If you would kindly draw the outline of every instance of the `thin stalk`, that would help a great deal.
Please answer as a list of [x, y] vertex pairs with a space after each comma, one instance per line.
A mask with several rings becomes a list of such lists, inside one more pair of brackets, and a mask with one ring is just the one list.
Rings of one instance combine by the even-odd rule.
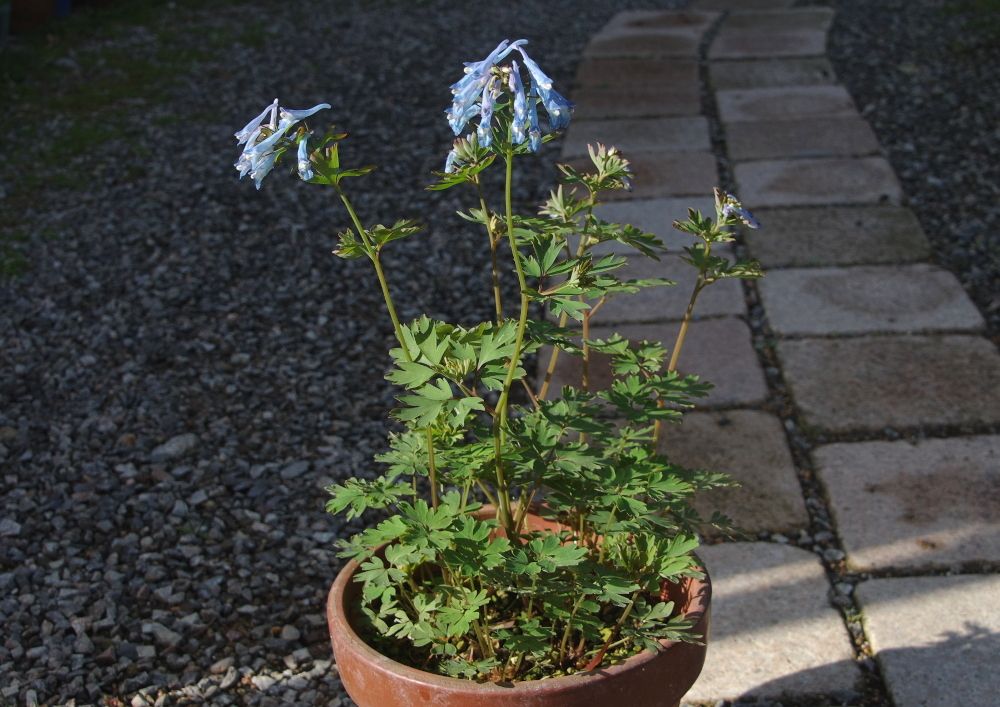
[[490, 214], [480, 180], [477, 175], [475, 183], [478, 193], [481, 207], [489, 240], [491, 253], [491, 274], [496, 316], [496, 322], [500, 323], [504, 319], [503, 311], [497, 254], [499, 240], [490, 225]]
[[598, 652], [584, 668], [585, 671], [593, 670], [599, 666], [617, 634], [628, 618], [642, 590], [640, 588], [633, 592], [632, 596], [622, 615], [617, 621], [604, 644]]
[[508, 531], [510, 542], [516, 542], [512, 517], [510, 510], [510, 495], [503, 469], [502, 452], [506, 436], [506, 427], [508, 415], [508, 401], [523, 344], [527, 321], [529, 303], [526, 281], [514, 230], [512, 204], [513, 152], [508, 146], [506, 158], [505, 201], [508, 240], [511, 248], [520, 290], [520, 310], [514, 346], [506, 378], [503, 385], [498, 403], [494, 427], [494, 441], [496, 460], [497, 492], [500, 503], [501, 522]]
[[428, 454], [428, 466], [432, 508], [438, 508], [438, 493], [436, 467], [432, 431], [429, 426], [426, 430], [426, 435]]

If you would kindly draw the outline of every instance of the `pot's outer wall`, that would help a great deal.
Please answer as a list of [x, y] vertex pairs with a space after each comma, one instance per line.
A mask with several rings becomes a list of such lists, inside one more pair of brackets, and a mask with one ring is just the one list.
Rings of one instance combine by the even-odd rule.
[[[349, 622], [351, 605], [357, 601], [361, 586], [351, 580], [359, 566], [353, 560], [342, 569], [330, 591], [327, 606], [327, 616], [335, 659], [343, 685], [353, 700], [361, 707], [591, 707], [598, 705], [617, 707], [674, 707], [697, 679], [704, 663], [706, 645], [662, 641], [664, 649], [658, 653], [643, 652], [621, 663], [590, 672], [555, 678], [519, 682], [505, 686], [451, 678], [418, 670], [387, 658], [363, 642]], [[686, 598], [676, 597], [687, 617], [696, 622], [694, 631], [708, 640], [711, 588], [707, 573], [705, 580], [689, 582]]]

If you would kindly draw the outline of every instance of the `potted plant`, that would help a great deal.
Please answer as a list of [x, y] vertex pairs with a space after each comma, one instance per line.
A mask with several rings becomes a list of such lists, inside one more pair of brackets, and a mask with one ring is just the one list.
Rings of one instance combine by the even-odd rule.
[[[728, 483], [721, 474], [680, 468], [660, 448], [661, 425], [677, 421], [711, 386], [676, 369], [699, 292], [721, 278], [761, 276], [756, 262], [732, 262], [712, 251], [732, 239], [731, 226], [757, 224], [735, 198], [716, 189], [714, 219], [693, 211], [676, 228], [692, 237], [684, 256], [698, 275], [677, 339], [670, 351], [658, 342], [590, 337], [590, 319], [607, 300], [670, 281], [620, 278], [626, 251], [657, 259], [664, 246], [655, 236], [633, 226], [608, 223], [594, 213], [603, 192], [631, 188], [629, 162], [617, 149], [592, 145], [586, 171], [560, 164], [561, 183], [534, 215], [515, 214], [511, 197], [517, 161], [530, 157], [570, 122], [572, 105], [560, 95], [519, 41], [501, 43], [484, 60], [467, 64], [446, 118], [458, 137], [431, 189], [465, 188], [473, 203], [461, 216], [482, 233], [495, 317], [474, 327], [429, 319], [399, 320], [382, 260], [384, 249], [421, 231], [415, 220], [364, 226], [347, 193], [348, 183], [374, 169], [341, 164], [342, 132], [313, 133], [305, 122], [329, 104], [295, 112], [274, 103], [235, 135], [244, 148], [235, 167], [258, 184], [294, 149], [300, 179], [335, 190], [354, 227], [340, 235], [337, 256], [371, 261], [397, 340], [387, 378], [402, 388], [387, 451], [377, 458], [384, 470], [376, 479], [351, 479], [330, 488], [329, 511], [352, 518], [374, 511], [382, 519], [340, 545], [348, 561], [329, 593], [328, 616], [334, 650], [345, 689], [359, 705], [590, 705], [616, 698], [624, 706], [676, 704], [693, 683], [705, 659], [710, 583], [694, 552], [701, 519], [688, 504], [693, 493]], [[551, 381], [560, 356], [582, 358], [581, 384], [553, 391]], [[501, 259], [508, 250], [519, 289], [517, 302], [503, 299]], [[491, 207], [483, 181], [489, 169], [504, 174], [504, 204]], [[611, 365], [611, 387], [595, 390], [589, 383], [592, 365]], [[530, 356], [540, 356], [541, 381], [528, 373]], [[550, 319], [531, 318], [534, 311], [548, 312]], [[724, 526], [727, 520], [719, 514], [709, 522]]]

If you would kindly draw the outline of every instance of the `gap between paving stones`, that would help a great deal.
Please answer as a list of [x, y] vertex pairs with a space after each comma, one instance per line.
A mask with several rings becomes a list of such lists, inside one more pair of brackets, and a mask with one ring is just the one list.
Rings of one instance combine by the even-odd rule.
[[[853, 594], [853, 587], [848, 580], [858, 581], [844, 572], [844, 550], [836, 533], [825, 491], [816, 473], [811, 456], [813, 445], [803, 433], [798, 413], [791, 399], [774, 345], [775, 335], [769, 328], [757, 284], [752, 281], [742, 281], [754, 346], [765, 374], [769, 397], [763, 406], [778, 416], [782, 423], [809, 515], [808, 540], [804, 545], [818, 557], [831, 588], [831, 593], [837, 600], [834, 604], [841, 616], [855, 655], [855, 661], [859, 667], [859, 688], [865, 703], [889, 704], [888, 689], [880, 668], [873, 658], [873, 653], [862, 622], [860, 608]], [[710, 47], [730, 13], [725, 12], [703, 37], [699, 59], [699, 72], [702, 88], [702, 113], [707, 118], [712, 150], [716, 157], [721, 187], [735, 193], [735, 179], [711, 81]], [[738, 233], [734, 248], [738, 257], [749, 256], [745, 238]], [[850, 586], [848, 594], [836, 591], [837, 586]]]

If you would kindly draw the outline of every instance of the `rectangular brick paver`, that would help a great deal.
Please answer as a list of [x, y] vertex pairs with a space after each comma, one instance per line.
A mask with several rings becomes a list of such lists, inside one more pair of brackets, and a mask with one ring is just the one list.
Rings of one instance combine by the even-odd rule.
[[[746, 324], [736, 318], [725, 318], [692, 322], [682, 355], [680, 369], [684, 373], [695, 373], [716, 386], [709, 396], [698, 401], [699, 407], [726, 407], [758, 404], [766, 398], [767, 390], [763, 374], [751, 343], [750, 332]], [[646, 340], [663, 342], [669, 351], [677, 334], [678, 324], [674, 322], [666, 324], [628, 324], [591, 327], [591, 339], [605, 338], [616, 332], [634, 341]], [[567, 384], [579, 387], [582, 367], [580, 358], [561, 354], [552, 383], [554, 391]], [[607, 357], [595, 354], [591, 364], [591, 388], [604, 389], [610, 384], [610, 367]], [[544, 350], [539, 357], [539, 365], [542, 373], [550, 357]]]
[[[603, 199], [611, 201], [644, 199], [687, 195], [694, 197], [712, 193], [712, 188], [719, 183], [715, 157], [709, 152], [686, 153], [651, 151], [637, 151], [627, 154], [634, 177], [632, 190], [609, 191], [602, 194]], [[586, 169], [593, 166], [589, 158], [577, 158], [570, 162], [577, 169]]]
[[612, 30], [594, 36], [584, 51], [584, 56], [593, 57], [646, 57], [653, 60], [659, 57], [674, 57], [697, 58], [701, 35], [688, 32], [680, 33], [621, 31]]
[[730, 475], [739, 483], [739, 487], [714, 490], [696, 497], [695, 506], [703, 518], [709, 518], [717, 510], [729, 516], [740, 529], [749, 533], [787, 531], [808, 526], [809, 520], [798, 479], [780, 419], [768, 413], [751, 410], [733, 410], [716, 413], [692, 413], [685, 416], [682, 424], [665, 426], [659, 449], [672, 461], [687, 467], [723, 472]]
[[620, 148], [627, 155], [646, 150], [654, 150], [684, 152], [709, 152], [711, 148], [707, 120], [703, 117], [686, 116], [661, 118], [573, 121], [564, 139], [562, 153], [564, 157], [586, 156], [588, 143], [599, 143]]
[[715, 90], [734, 89], [769, 88], [773, 87], [832, 84], [836, 82], [836, 75], [828, 59], [824, 57], [791, 57], [776, 59], [757, 59], [713, 61], [710, 65], [710, 84]]
[[682, 31], [702, 33], [718, 18], [719, 13], [705, 10], [685, 10], [675, 11], [653, 10], [627, 10], [615, 14], [602, 30], [600, 34], [614, 30], [619, 31], [624, 30], [654, 32], [659, 31], [668, 33]]
[[828, 583], [818, 558], [805, 550], [775, 543], [726, 543], [700, 548], [697, 552], [705, 563], [713, 584], [712, 627], [705, 665], [700, 677], [684, 699], [689, 702], [711, 703], [745, 697], [794, 699], [799, 696], [822, 694], [841, 699], [855, 698], [859, 675], [843, 620], [827, 601]]
[[779, 270], [769, 273], [758, 286], [773, 330], [781, 335], [812, 335], [851, 334], [875, 332], [972, 331], [981, 329], [984, 324], [982, 317], [953, 274], [940, 268], [925, 264], [894, 266], [862, 266], [846, 268], [814, 268]]
[[641, 58], [585, 58], [579, 63], [574, 83], [579, 87], [612, 89], [660, 87], [689, 88], [699, 86], [699, 71], [697, 59], [672, 59], [668, 61], [652, 61]]
[[627, 84], [617, 87], [581, 88], [573, 92], [572, 100], [575, 102], [574, 119], [579, 120], [618, 118], [638, 118], [689, 115], [698, 115], [701, 111], [701, 94], [696, 84], [688, 88], [683, 86], [666, 84], [646, 85]]
[[692, 7], [699, 9], [714, 10], [725, 10], [738, 11], [767, 9], [788, 8], [793, 6], [797, 0], [696, 0], [692, 3]]
[[883, 672], [893, 703], [897, 707], [984, 707], [997, 704], [997, 658], [1000, 653], [1000, 575], [965, 575], [891, 578], [868, 580], [856, 588], [867, 635]]
[[765, 226], [761, 230], [746, 232], [746, 239], [753, 256], [760, 260], [765, 269], [795, 266], [843, 265], [912, 262], [930, 257], [930, 244], [913, 212], [903, 207], [884, 205], [880, 206], [860, 206], [754, 209], [754, 213]]
[[729, 155], [736, 161], [790, 158], [861, 156], [877, 154], [880, 149], [876, 136], [867, 122], [858, 118], [815, 118], [809, 119], [757, 121], [728, 123], [725, 127], [726, 139]]
[[844, 432], [859, 430], [882, 431], [885, 427], [912, 428], [931, 425], [1000, 424], [1000, 356], [992, 342], [980, 337], [948, 335], [944, 336], [890, 336], [790, 341], [780, 342], [777, 348], [793, 398], [810, 426], [821, 429]]
[[880, 157], [759, 161], [736, 164], [734, 171], [741, 200], [751, 207], [883, 203], [898, 203], [902, 197], [901, 189], [889, 162]]
[[833, 17], [833, 9], [814, 7], [754, 12], [734, 12], [727, 16], [713, 42], [709, 54], [710, 59], [741, 59], [798, 56], [822, 56], [826, 51], [826, 34]]
[[923, 440], [916, 445], [905, 441], [848, 443], [823, 446], [816, 450], [815, 457], [851, 567], [861, 572], [894, 568], [947, 568], [961, 562], [1000, 562], [1000, 436], [974, 436]]
[[716, 94], [719, 116], [724, 123], [742, 121], [764, 121], [787, 120], [795, 118], [857, 118], [858, 114], [850, 94], [840, 85], [823, 85], [819, 86], [794, 86], [790, 87], [720, 90]]

